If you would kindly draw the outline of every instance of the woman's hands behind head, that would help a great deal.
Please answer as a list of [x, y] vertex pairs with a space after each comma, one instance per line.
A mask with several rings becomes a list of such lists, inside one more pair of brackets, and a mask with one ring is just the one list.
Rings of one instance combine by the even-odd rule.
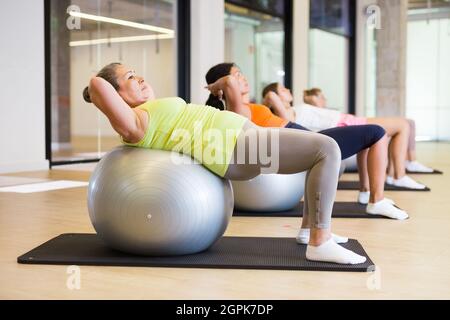
[[275, 92], [271, 91], [265, 95], [263, 100], [263, 104], [271, 108], [275, 105], [279, 103], [281, 100], [281, 99]]
[[207, 89], [211, 92], [211, 94], [217, 97], [222, 100], [225, 94], [226, 95], [231, 90], [239, 90], [239, 85], [237, 79], [230, 75], [225, 76], [219, 79], [215, 82], [205, 87]]

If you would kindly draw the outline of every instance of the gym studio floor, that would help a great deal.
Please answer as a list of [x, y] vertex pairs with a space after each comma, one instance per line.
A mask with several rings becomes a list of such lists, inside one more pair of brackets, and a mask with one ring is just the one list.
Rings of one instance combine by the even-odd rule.
[[[81, 267], [81, 289], [69, 290], [66, 283], [69, 276], [66, 266], [34, 265], [21, 265], [16, 262], [17, 257], [48, 240], [62, 233], [94, 233], [88, 214], [86, 204], [87, 187], [29, 194], [0, 193], [0, 299], [7, 299], [450, 299], [450, 239], [448, 235], [450, 228], [450, 198], [448, 192], [450, 181], [450, 143], [419, 143], [418, 150], [420, 161], [443, 171], [444, 175], [423, 175], [414, 177], [431, 188], [432, 192], [425, 193], [403, 192], [386, 192], [387, 196], [396, 200], [398, 205], [408, 211], [412, 219], [404, 222], [381, 219], [333, 219], [333, 231], [359, 240], [380, 270], [376, 273], [348, 273], [326, 272], [202, 269], [96, 267]], [[299, 227], [300, 219], [284, 218], [253, 218], [233, 217], [225, 235], [244, 236], [295, 237]], [[59, 168], [51, 171], [11, 174], [7, 176], [48, 179], [89, 181], [90, 172]], [[337, 191], [337, 201], [355, 201], [356, 191]], [[343, 179], [356, 178], [351, 175], [345, 175]]]

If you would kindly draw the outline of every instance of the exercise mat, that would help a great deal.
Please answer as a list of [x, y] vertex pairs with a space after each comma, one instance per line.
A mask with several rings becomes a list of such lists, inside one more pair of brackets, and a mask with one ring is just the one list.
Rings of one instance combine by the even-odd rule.
[[229, 269], [256, 269], [289, 270], [328, 271], [355, 272], [367, 272], [375, 270], [374, 264], [358, 241], [352, 240], [342, 246], [368, 258], [365, 263], [356, 265], [343, 265], [332, 263], [308, 261], [305, 256], [306, 252], [306, 246], [297, 244], [294, 238], [229, 237], [223, 237], [207, 250], [200, 253], [190, 255], [167, 257], [157, 257], [139, 256], [112, 250], [95, 234], [61, 234], [18, 258], [18, 263], [29, 264], [71, 265], [138, 267], [206, 268]]
[[[338, 186], [338, 190], [358, 190], [360, 189], [359, 182], [360, 181], [339, 181]], [[426, 192], [431, 191], [431, 189], [427, 187], [424, 189], [415, 189], [400, 187], [392, 186], [394, 185], [385, 184], [384, 190], [387, 191], [405, 191], [422, 192]]]
[[[367, 218], [371, 219], [380, 218], [388, 218], [380, 215], [372, 215], [366, 213], [366, 205], [362, 205], [356, 202], [335, 202], [333, 207], [332, 218]], [[277, 212], [257, 212], [235, 209], [233, 215], [239, 217], [294, 217], [298, 218], [303, 216], [303, 201], [299, 205], [292, 209], [287, 211]]]

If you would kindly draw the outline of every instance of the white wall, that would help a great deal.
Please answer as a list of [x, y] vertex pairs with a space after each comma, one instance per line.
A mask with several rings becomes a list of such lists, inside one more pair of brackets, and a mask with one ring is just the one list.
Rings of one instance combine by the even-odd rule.
[[308, 88], [309, 70], [309, 34], [310, 12], [310, 0], [294, 0], [293, 37], [293, 88], [292, 88], [294, 99], [294, 104], [298, 104], [303, 102], [303, 91]]
[[207, 101], [208, 91], [204, 88], [206, 84], [205, 76], [208, 70], [213, 66], [224, 61], [224, 32], [225, 28], [224, 23], [224, 0], [192, 0], [191, 3], [191, 99], [192, 103], [203, 104]]
[[0, 67], [1, 73], [0, 86], [0, 173], [48, 169], [48, 163], [45, 159], [45, 90], [44, 67], [44, 5], [43, 0], [18, 0], [16, 1], [2, 1], [0, 12], [0, 36], [3, 44], [0, 51]]

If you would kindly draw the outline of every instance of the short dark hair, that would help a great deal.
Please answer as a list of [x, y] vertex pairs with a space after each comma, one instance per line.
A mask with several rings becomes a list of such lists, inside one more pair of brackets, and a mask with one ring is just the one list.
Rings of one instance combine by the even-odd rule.
[[269, 92], [273, 92], [277, 94], [278, 94], [278, 87], [279, 83], [277, 82], [275, 82], [268, 85], [263, 89], [262, 94], [263, 99]]

